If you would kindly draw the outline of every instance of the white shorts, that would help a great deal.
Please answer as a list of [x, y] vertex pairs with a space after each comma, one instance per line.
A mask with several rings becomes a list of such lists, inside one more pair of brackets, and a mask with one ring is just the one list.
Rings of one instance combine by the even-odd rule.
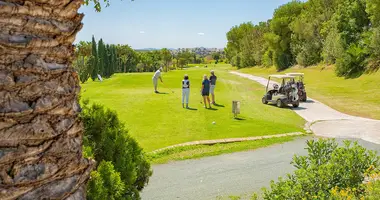
[[210, 85], [210, 94], [214, 94], [215, 86], [216, 85]]

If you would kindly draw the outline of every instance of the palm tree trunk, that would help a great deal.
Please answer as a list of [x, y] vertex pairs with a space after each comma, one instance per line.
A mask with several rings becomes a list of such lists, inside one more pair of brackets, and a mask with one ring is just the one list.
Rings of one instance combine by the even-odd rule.
[[74, 48], [72, 44], [77, 33], [81, 28], [83, 15], [76, 13], [84, 0], [0, 0], [0, 161], [0, 199], [85, 199], [85, 184], [94, 165], [93, 161], [82, 159], [82, 125], [78, 118], [80, 107], [78, 103], [79, 83], [77, 75], [71, 66], [72, 64]]

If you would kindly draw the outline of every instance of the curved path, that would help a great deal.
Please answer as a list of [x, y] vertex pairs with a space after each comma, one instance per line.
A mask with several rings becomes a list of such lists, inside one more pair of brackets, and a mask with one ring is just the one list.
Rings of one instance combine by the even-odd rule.
[[[292, 108], [295, 112], [307, 121], [310, 128], [314, 134], [318, 136], [338, 138], [352, 138], [361, 139], [378, 144], [380, 144], [380, 120], [376, 120], [353, 116], [342, 113], [335, 110], [316, 100], [312, 99], [308, 97], [308, 101], [304, 103], [301, 103], [299, 108]], [[231, 73], [257, 82], [262, 85], [266, 86], [268, 80], [264, 78], [247, 74], [236, 72], [229, 72]]]
[[[310, 136], [306, 137], [302, 137], [293, 141], [251, 151], [241, 152], [190, 160], [181, 161], [165, 164], [153, 166], [153, 174], [148, 185], [143, 191], [141, 195], [143, 200], [170, 200], [175, 199], [188, 200], [206, 200], [210, 199], [214, 200], [218, 197], [224, 197], [223, 200], [230, 195], [252, 194], [254, 192], [260, 192], [262, 187], [268, 187], [271, 180], [277, 180], [278, 176], [283, 176], [290, 173], [294, 170], [290, 163], [294, 154], [301, 155], [306, 155], [305, 145], [305, 141], [313, 138]], [[380, 150], [380, 146], [360, 140], [359, 143], [369, 149], [376, 150]]]
[[[236, 195], [249, 194], [253, 192], [260, 192], [261, 187], [268, 187], [271, 180], [277, 180], [278, 176], [283, 176], [287, 173], [291, 173], [294, 169], [290, 164], [294, 154], [302, 155], [306, 154], [305, 147], [305, 140], [313, 138], [309, 136], [300, 138], [288, 143], [274, 145], [269, 147], [251, 151], [228, 154], [192, 160], [179, 161], [167, 164], [153, 166], [154, 173], [150, 180], [149, 184], [143, 191], [141, 195], [143, 200], [190, 199], [198, 200], [209, 199], [215, 199], [219, 197], [227, 198], [230, 195]], [[377, 130], [380, 130], [380, 121], [351, 116], [337, 111], [325, 105], [318, 101], [310, 99], [310, 101], [301, 104], [300, 108], [292, 109], [307, 121], [312, 131], [318, 136], [342, 138], [349, 138], [364, 139], [358, 142], [368, 149], [380, 150], [380, 146], [373, 143], [380, 144], [380, 138]], [[230, 72], [232, 73], [255, 81], [265, 86], [267, 82], [267, 79], [237, 72]]]

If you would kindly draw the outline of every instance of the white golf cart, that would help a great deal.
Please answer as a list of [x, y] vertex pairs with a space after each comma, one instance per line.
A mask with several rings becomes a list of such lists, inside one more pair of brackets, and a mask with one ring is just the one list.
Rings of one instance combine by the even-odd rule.
[[[281, 108], [287, 106], [285, 105], [291, 104], [296, 109], [299, 105], [299, 99], [297, 86], [295, 82], [295, 78], [294, 76], [284, 75], [269, 75], [268, 82], [266, 88], [266, 93], [263, 97], [262, 99], [262, 103], [265, 104], [271, 103], [276, 105]], [[274, 82], [270, 81], [274, 79], [276, 79], [281, 81], [281, 86]], [[270, 84], [272, 84], [272, 88], [270, 90]]]
[[297, 77], [298, 77], [298, 81], [297, 79], [296, 81], [298, 92], [299, 97], [300, 101], [305, 102], [307, 101], [307, 95], [305, 85], [303, 81], [304, 79], [304, 73], [287, 73], [286, 75]]

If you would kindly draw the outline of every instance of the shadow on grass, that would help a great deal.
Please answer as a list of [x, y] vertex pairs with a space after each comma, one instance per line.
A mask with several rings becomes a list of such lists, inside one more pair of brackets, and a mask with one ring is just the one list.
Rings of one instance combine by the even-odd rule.
[[219, 109], [213, 108], [207, 108], [208, 110], [217, 111]]
[[234, 119], [238, 121], [243, 121], [247, 119], [237, 117], [235, 118]]
[[160, 92], [155, 94], [158, 94], [163, 95], [164, 94], [168, 94], [170, 93], [162, 92]]
[[193, 111], [197, 111], [199, 109], [188, 107], [190, 108], [185, 108], [188, 110]]
[[226, 107], [224, 105], [218, 104], [216, 103], [212, 105], [215, 105], [213, 106], [220, 107]]

